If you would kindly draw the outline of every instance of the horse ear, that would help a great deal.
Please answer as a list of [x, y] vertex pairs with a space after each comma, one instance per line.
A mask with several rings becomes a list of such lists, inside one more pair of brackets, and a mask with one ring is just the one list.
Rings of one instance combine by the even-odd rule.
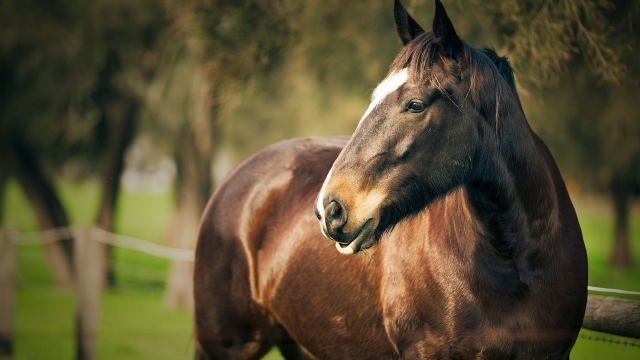
[[440, 0], [435, 0], [435, 4], [436, 8], [433, 23], [433, 31], [436, 42], [447, 57], [457, 60], [461, 57], [464, 52], [464, 45], [462, 41], [457, 35], [452, 23], [448, 16], [444, 7]]
[[395, 0], [394, 8], [394, 12], [395, 24], [398, 35], [403, 45], [407, 44], [412, 40], [421, 34], [425, 32], [415, 20], [410, 16], [405, 8], [399, 0]]

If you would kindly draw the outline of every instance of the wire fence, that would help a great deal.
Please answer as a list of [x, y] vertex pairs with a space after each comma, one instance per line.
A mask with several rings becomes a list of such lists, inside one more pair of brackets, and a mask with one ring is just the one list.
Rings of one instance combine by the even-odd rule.
[[607, 343], [610, 345], [615, 345], [633, 348], [640, 350], [640, 342], [631, 340], [627, 338], [618, 338], [610, 337], [596, 336], [580, 333], [579, 338], [586, 340], [598, 342]]
[[[146, 240], [110, 232], [95, 227], [90, 229], [91, 233], [91, 239], [102, 243], [118, 247], [134, 250], [154, 256], [171, 260], [193, 262], [195, 258], [195, 254], [194, 250], [176, 248], [160, 245]], [[42, 245], [71, 238], [75, 236], [81, 231], [86, 229], [82, 227], [60, 227], [37, 232], [23, 232], [11, 231], [13, 243], [18, 246], [25, 246]], [[640, 291], [627, 290], [592, 286], [587, 286], [588, 291], [600, 293], [619, 294], [640, 296]]]

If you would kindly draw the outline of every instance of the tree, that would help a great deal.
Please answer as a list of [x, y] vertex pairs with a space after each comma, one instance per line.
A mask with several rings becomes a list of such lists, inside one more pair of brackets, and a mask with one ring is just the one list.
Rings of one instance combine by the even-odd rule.
[[[133, 136], [139, 101], [122, 83], [122, 74], [137, 73], [142, 81], [147, 81], [156, 66], [153, 54], [156, 36], [165, 25], [163, 4], [155, 0], [130, 2], [118, 0], [104, 0], [90, 3], [74, 0], [41, 1], [40, 0], [3, 2], [0, 44], [0, 75], [6, 78], [0, 97], [0, 110], [3, 116], [2, 134], [7, 137], [5, 151], [8, 165], [25, 190], [43, 227], [67, 227], [68, 222], [49, 178], [65, 164], [74, 161], [83, 164], [83, 177], [99, 174], [102, 181], [103, 196], [95, 225], [111, 232], [124, 152]], [[70, 260], [71, 248], [69, 239], [61, 242], [65, 247]]]
[[566, 71], [574, 59], [581, 58], [591, 69], [594, 73], [606, 81], [619, 82], [624, 75], [624, 66], [621, 60], [621, 49], [619, 45], [611, 42], [612, 30], [612, 22], [606, 16], [617, 7], [608, 0], [581, 0], [549, 1], [530, 0], [526, 1], [495, 1], [483, 2], [484, 7], [492, 17], [502, 38], [506, 53], [512, 58], [515, 67], [525, 79], [540, 85], [553, 85], [558, 83], [561, 74]]
[[[171, 134], [174, 144], [174, 157], [178, 170], [176, 182], [176, 208], [169, 235], [171, 245], [194, 250], [200, 216], [212, 189], [211, 170], [215, 147], [216, 127], [221, 123], [220, 110], [223, 104], [222, 94], [226, 91], [243, 87], [243, 81], [252, 76], [268, 72], [276, 66], [290, 35], [285, 17], [288, 10], [286, 1], [209, 1], [189, 0], [168, 2], [167, 9], [171, 26], [170, 36], [162, 52], [159, 69], [144, 97], [147, 104], [164, 129], [163, 134]], [[192, 263], [175, 261], [170, 271], [165, 297], [168, 307], [183, 307], [192, 305]]]
[[[148, 87], [157, 66], [157, 40], [166, 29], [165, 13], [162, 2], [154, 0], [136, 1], [107, 0], [92, 3], [91, 14], [96, 16], [89, 24], [86, 39], [88, 48], [95, 47], [94, 51], [102, 56], [102, 66], [97, 74], [93, 90], [89, 95], [91, 101], [99, 111], [100, 117], [96, 127], [95, 139], [99, 141], [101, 148], [98, 158], [102, 197], [96, 220], [96, 227], [112, 232], [114, 227], [114, 216], [121, 177], [124, 167], [124, 156], [135, 135], [137, 119], [143, 102], [128, 79], [134, 74], [139, 86]], [[111, 247], [108, 247], [106, 276], [108, 286], [116, 286]]]
[[[200, 216], [211, 191], [211, 167], [213, 152], [213, 133], [216, 108], [204, 67], [201, 44], [196, 40], [191, 44], [175, 41], [166, 42], [160, 57], [158, 70], [144, 97], [146, 105], [157, 131], [157, 136], [170, 140], [174, 159], [177, 166], [177, 177], [175, 183], [176, 196], [174, 213], [168, 234], [169, 244], [175, 247], [194, 250]], [[167, 305], [172, 308], [190, 307], [192, 303], [192, 263], [184, 261], [174, 261], [169, 274], [165, 296]]]
[[[65, 134], [63, 122], [57, 120], [65, 117], [71, 95], [84, 88], [80, 82], [84, 67], [73, 68], [68, 60], [77, 56], [77, 35], [74, 31], [77, 24], [69, 19], [65, 11], [71, 3], [63, 1], [48, 2], [34, 1], [4, 1], [0, 6], [0, 117], [0, 153], [5, 170], [17, 178], [34, 209], [40, 226], [43, 230], [51, 228], [69, 226], [67, 216], [57, 196], [52, 182], [49, 168], [45, 168], [42, 153], [55, 157], [54, 153]], [[69, 235], [62, 241], [45, 245], [56, 284], [69, 286], [72, 278], [71, 239]]]

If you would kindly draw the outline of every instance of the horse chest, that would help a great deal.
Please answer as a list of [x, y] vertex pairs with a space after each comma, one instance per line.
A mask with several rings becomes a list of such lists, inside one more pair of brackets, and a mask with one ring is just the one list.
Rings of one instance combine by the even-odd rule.
[[417, 277], [394, 273], [387, 274], [384, 282], [382, 307], [385, 330], [398, 353], [407, 358], [413, 358], [408, 354], [420, 354], [420, 358], [430, 358], [438, 354], [442, 354], [443, 349], [447, 348], [449, 343], [455, 342], [456, 332], [460, 324], [458, 320], [460, 309], [465, 309], [464, 296], [458, 297], [443, 291], [443, 286], [434, 280], [432, 272], [424, 271], [419, 278], [423, 281], [417, 281]]
[[[463, 359], [476, 357], [482, 350], [482, 345], [472, 339], [482, 338], [479, 332], [485, 319], [485, 311], [479, 304], [472, 289], [473, 277], [471, 270], [473, 263], [472, 258], [459, 257], [460, 253], [445, 245], [455, 241], [461, 241], [460, 236], [466, 237], [466, 231], [436, 232], [429, 231], [427, 215], [413, 222], [401, 223], [394, 231], [390, 239], [386, 239], [381, 243], [382, 263], [381, 289], [384, 325], [389, 338], [402, 358], [458, 358]], [[422, 238], [415, 238], [415, 234], [423, 234]], [[462, 241], [472, 241], [470, 237]]]
[[406, 359], [438, 358], [457, 359], [468, 359], [475, 358], [482, 350], [482, 333], [482, 326], [478, 326], [479, 313], [475, 312], [474, 306], [464, 301], [453, 300], [453, 302], [443, 303], [437, 301], [433, 303], [422, 303], [420, 308], [407, 308], [406, 303], [402, 309], [397, 303], [387, 302], [385, 314], [385, 327], [389, 338], [401, 358]]

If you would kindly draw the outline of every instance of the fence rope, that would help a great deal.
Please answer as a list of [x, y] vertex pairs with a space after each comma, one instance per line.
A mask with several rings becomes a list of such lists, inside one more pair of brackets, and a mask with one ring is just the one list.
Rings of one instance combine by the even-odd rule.
[[91, 228], [91, 239], [107, 244], [139, 251], [152, 255], [178, 261], [189, 261], [193, 262], [195, 255], [193, 250], [174, 248], [155, 244], [148, 241], [127, 236], [116, 234], [97, 228]]
[[[194, 250], [176, 248], [160, 245], [141, 239], [113, 233], [97, 228], [90, 228], [90, 238], [95, 241], [115, 246], [139, 251], [147, 254], [172, 260], [181, 261], [194, 262], [195, 254]], [[65, 239], [69, 239], [75, 236], [81, 236], [80, 232], [85, 229], [81, 227], [59, 227], [37, 232], [26, 232], [8, 231], [11, 235], [12, 241], [16, 246], [24, 246], [45, 245]]]
[[[194, 250], [176, 248], [160, 245], [144, 240], [128, 236], [112, 233], [102, 229], [96, 228], [91, 228], [91, 239], [107, 244], [139, 251], [147, 254], [172, 260], [193, 262], [195, 258], [195, 254]], [[48, 244], [65, 239], [69, 239], [78, 233], [83, 228], [77, 227], [59, 227], [42, 231], [32, 232], [27, 232], [7, 231], [11, 234], [13, 242], [18, 246], [28, 246]], [[606, 293], [613, 293], [640, 296], [640, 291], [635, 291], [591, 286], [587, 286], [588, 291]]]
[[41, 231], [31, 232], [19, 232], [10, 230], [8, 231], [11, 235], [12, 242], [16, 245], [21, 246], [28, 246], [43, 245], [52, 243], [66, 239], [69, 239], [73, 237], [73, 229], [70, 227], [58, 227]]
[[588, 286], [588, 291], [607, 293], [614, 293], [630, 295], [636, 295], [640, 296], [640, 292], [636, 291], [623, 290], [619, 289], [613, 289], [600, 287]]

